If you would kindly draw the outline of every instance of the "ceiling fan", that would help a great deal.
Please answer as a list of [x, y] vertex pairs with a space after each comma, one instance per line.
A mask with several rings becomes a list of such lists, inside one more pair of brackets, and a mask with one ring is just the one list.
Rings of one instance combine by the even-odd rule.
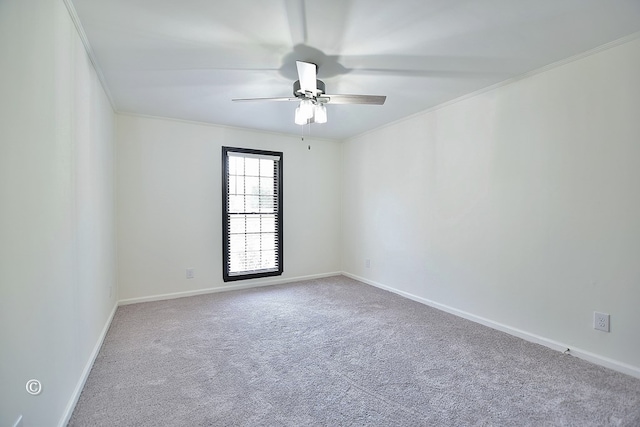
[[335, 95], [329, 95], [325, 93], [325, 83], [317, 79], [317, 68], [316, 64], [300, 61], [296, 61], [297, 70], [299, 79], [293, 83], [293, 97], [259, 98], [254, 98], [232, 99], [232, 101], [290, 101], [299, 102], [299, 106], [295, 109], [295, 123], [301, 125], [312, 123], [327, 123], [327, 114], [325, 104], [354, 104], [383, 105], [387, 96], [367, 95], [349, 95], [345, 94]]

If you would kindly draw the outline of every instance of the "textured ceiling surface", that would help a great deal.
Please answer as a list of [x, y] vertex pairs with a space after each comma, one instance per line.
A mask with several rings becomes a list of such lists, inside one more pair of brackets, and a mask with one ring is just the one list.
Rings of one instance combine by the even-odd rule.
[[304, 126], [304, 133], [323, 138], [344, 139], [581, 53], [640, 31], [640, 0], [538, 0], [529, 2], [506, 0], [184, 0], [71, 0], [117, 111], [219, 124], [299, 135], [303, 129], [294, 123], [295, 102], [232, 102], [231, 98], [290, 97], [296, 76], [295, 60], [317, 63], [318, 77], [326, 83], [327, 93], [387, 95], [386, 105], [328, 105], [328, 123]]

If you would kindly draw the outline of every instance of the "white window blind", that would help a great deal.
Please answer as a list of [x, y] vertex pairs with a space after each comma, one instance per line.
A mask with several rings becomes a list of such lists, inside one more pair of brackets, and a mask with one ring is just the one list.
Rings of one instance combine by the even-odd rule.
[[282, 242], [281, 187], [282, 153], [223, 147], [223, 170], [224, 192], [223, 223], [224, 277], [225, 281], [282, 274]]

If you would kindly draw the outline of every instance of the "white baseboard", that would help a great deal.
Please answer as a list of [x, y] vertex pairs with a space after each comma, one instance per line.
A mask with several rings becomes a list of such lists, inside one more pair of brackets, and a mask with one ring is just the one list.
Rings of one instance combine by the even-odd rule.
[[391, 292], [415, 301], [446, 312], [489, 327], [546, 347], [562, 352], [570, 348], [569, 354], [598, 365], [638, 378], [640, 378], [640, 368], [577, 348], [534, 334], [503, 324], [488, 319], [421, 297], [412, 294], [347, 272], [342, 272], [343, 275], [353, 279]]
[[78, 400], [97, 356], [101, 348], [114, 316], [118, 306], [116, 302], [102, 330], [86, 364], [79, 380], [67, 405], [60, 421], [58, 424], [59, 427], [65, 427], [68, 423], [72, 415]]
[[244, 282], [240, 284], [227, 285], [218, 287], [171, 293], [154, 295], [150, 296], [125, 299], [118, 301], [119, 306], [146, 302], [157, 301], [208, 294], [213, 293], [223, 292], [260, 287], [276, 285], [301, 281], [317, 279], [341, 275], [341, 272], [326, 273], [288, 278], [280, 278], [255, 282]]

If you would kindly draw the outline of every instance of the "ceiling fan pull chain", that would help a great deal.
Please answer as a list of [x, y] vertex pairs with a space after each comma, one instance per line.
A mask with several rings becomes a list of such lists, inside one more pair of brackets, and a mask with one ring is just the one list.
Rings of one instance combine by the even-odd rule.
[[[305, 140], [305, 134], [304, 129], [305, 131], [305, 126], [304, 123], [301, 127], [301, 141], [304, 142]], [[309, 127], [310, 126], [310, 122], [308, 119], [306, 123]], [[308, 133], [309, 136], [310, 132], [310, 130]]]

